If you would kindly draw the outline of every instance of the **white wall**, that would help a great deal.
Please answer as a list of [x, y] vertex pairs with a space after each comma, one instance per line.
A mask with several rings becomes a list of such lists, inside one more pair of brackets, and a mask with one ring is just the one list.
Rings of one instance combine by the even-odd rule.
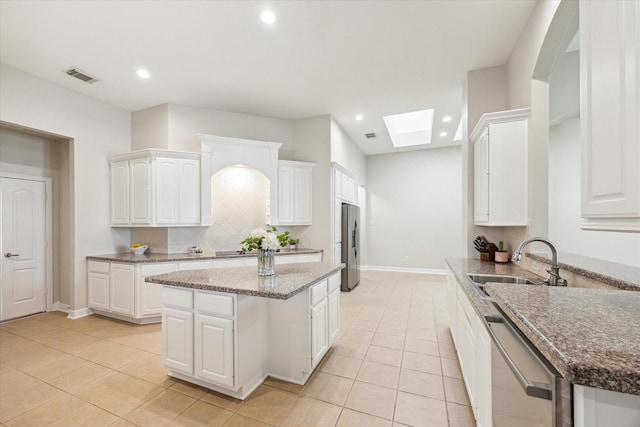
[[[368, 265], [374, 267], [391, 267], [410, 270], [446, 269], [445, 257], [458, 256], [461, 252], [462, 214], [461, 175], [461, 147], [454, 147], [371, 156], [367, 157], [368, 229], [369, 242], [368, 253]], [[375, 220], [375, 226], [369, 225]]]
[[112, 229], [109, 224], [109, 173], [107, 156], [128, 151], [131, 147], [131, 124], [129, 112], [103, 103], [2, 64], [0, 70], [0, 120], [10, 123], [66, 137], [74, 141], [70, 144], [72, 179], [72, 199], [75, 205], [71, 215], [74, 228], [72, 232], [73, 276], [69, 282], [60, 284], [69, 290], [71, 309], [81, 309], [87, 307], [86, 256], [91, 254], [112, 253], [122, 249], [129, 243], [130, 233], [128, 229]]
[[279, 152], [279, 159], [298, 160], [289, 157], [295, 152], [295, 145], [293, 135], [292, 121], [266, 117], [181, 105], [169, 104], [168, 122], [169, 137], [168, 148], [173, 150], [188, 151], [200, 151], [198, 133], [237, 138], [263, 141], [278, 142], [283, 144]]
[[464, 86], [465, 106], [463, 113], [463, 140], [468, 142], [462, 145], [462, 161], [464, 166], [462, 170], [463, 193], [465, 196], [463, 200], [463, 215], [465, 226], [463, 231], [462, 256], [467, 256], [475, 258], [479, 256], [472, 243], [476, 236], [482, 235], [492, 242], [498, 242], [503, 240], [504, 227], [482, 227], [474, 225], [474, 196], [473, 192], [474, 186], [474, 156], [473, 143], [467, 139], [482, 115], [488, 113], [505, 110], [507, 101], [506, 84], [506, 66], [497, 66], [489, 68], [469, 71]]
[[353, 174], [360, 186], [366, 185], [366, 157], [353, 141], [344, 131], [332, 117], [331, 122], [331, 162], [336, 162]]
[[313, 224], [305, 233], [309, 242], [301, 242], [302, 246], [324, 249], [323, 260], [331, 260], [333, 245], [331, 222], [332, 209], [333, 211], [331, 188], [331, 146], [330, 142], [331, 134], [330, 128], [331, 116], [326, 116], [311, 118], [294, 121], [294, 138], [298, 145], [295, 154], [295, 160], [314, 162], [316, 165], [313, 170], [313, 202], [312, 206]]

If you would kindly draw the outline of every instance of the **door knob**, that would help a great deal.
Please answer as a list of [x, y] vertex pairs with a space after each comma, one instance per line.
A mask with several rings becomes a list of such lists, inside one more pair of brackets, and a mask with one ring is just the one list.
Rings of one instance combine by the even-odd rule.
[[16, 257], [21, 256], [18, 254], [13, 254], [9, 252], [8, 252], [3, 255], [7, 258]]

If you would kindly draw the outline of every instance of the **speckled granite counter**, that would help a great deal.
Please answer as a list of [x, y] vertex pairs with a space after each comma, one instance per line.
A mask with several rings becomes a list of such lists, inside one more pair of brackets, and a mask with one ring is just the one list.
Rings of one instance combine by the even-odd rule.
[[301, 264], [285, 264], [276, 266], [276, 274], [272, 276], [258, 276], [256, 266], [218, 269], [188, 270], [147, 277], [144, 281], [148, 282], [180, 287], [246, 295], [285, 300], [290, 298], [322, 280], [338, 272], [344, 268], [345, 264], [322, 263], [303, 263]]
[[[574, 254], [559, 252], [560, 268], [616, 287], [625, 290], [640, 291], [640, 268], [592, 258]], [[548, 254], [533, 253], [527, 253], [526, 256], [537, 261], [552, 264]]]
[[539, 277], [514, 263], [507, 263], [503, 264], [485, 261], [481, 261], [478, 259], [456, 258], [447, 258], [446, 262], [460, 284], [466, 295], [478, 314], [482, 316], [490, 312], [491, 300], [480, 296], [472, 285], [470, 280], [467, 276], [467, 273], [485, 274], [508, 275], [527, 277]]
[[[227, 253], [223, 255], [212, 253], [205, 253], [201, 255], [187, 254], [189, 253], [168, 254], [146, 253], [142, 255], [136, 255], [129, 252], [127, 253], [122, 253], [99, 255], [93, 255], [85, 257], [89, 260], [129, 263], [155, 263], [198, 260], [238, 258], [251, 257], [257, 257], [257, 252], [250, 252], [245, 254], [235, 253]], [[274, 255], [278, 256], [309, 254], [322, 253], [322, 249], [314, 249], [301, 248], [293, 250], [284, 249]]]
[[640, 395], [640, 293], [631, 291], [527, 286], [503, 284], [489, 284], [487, 290], [504, 312], [566, 379], [573, 383], [608, 390]]

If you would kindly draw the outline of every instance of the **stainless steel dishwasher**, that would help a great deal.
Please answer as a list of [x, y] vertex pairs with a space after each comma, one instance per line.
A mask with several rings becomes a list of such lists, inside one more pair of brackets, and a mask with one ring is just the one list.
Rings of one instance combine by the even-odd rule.
[[572, 427], [571, 387], [569, 382], [562, 377], [517, 328], [494, 304], [494, 309], [490, 315], [485, 316], [485, 322], [492, 340], [491, 357], [492, 418], [494, 427]]

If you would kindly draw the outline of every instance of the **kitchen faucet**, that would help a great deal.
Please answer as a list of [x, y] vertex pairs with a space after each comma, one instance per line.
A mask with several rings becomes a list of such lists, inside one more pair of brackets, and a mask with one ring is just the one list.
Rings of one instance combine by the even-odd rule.
[[560, 267], [559, 266], [557, 250], [554, 244], [548, 240], [538, 237], [533, 237], [525, 240], [521, 243], [517, 251], [512, 255], [512, 261], [520, 263], [522, 256], [522, 252], [525, 246], [532, 242], [541, 242], [546, 244], [550, 248], [552, 256], [552, 265], [547, 271], [550, 275], [549, 279], [545, 281], [548, 285], [555, 286], [567, 286], [567, 281], [559, 276], [559, 271]]

